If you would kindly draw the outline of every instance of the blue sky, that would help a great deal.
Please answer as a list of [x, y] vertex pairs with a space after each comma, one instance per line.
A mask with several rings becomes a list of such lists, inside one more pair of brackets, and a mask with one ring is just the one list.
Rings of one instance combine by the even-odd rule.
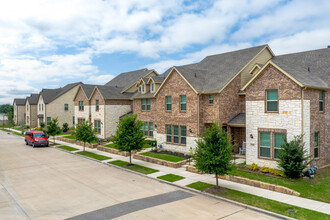
[[38, 93], [43, 88], [55, 88], [74, 82], [81, 81], [85, 83], [104, 84], [120, 73], [143, 68], [156, 69], [160, 74], [171, 66], [198, 62], [206, 56], [268, 43], [276, 55], [323, 48], [330, 46], [330, 1], [326, 0], [311, 1], [303, 0], [282, 1], [278, 0], [221, 0], [217, 1], [149, 0], [103, 0], [77, 0], [73, 1], [61, 0], [54, 1], [48, 0], [11, 0], [1, 4], [0, 16], [0, 104], [11, 103], [14, 97], [25, 97], [31, 93]]

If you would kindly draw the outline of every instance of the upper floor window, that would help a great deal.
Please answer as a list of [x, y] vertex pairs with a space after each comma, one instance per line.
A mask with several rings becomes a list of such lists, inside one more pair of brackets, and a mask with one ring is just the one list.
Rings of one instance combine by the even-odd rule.
[[151, 90], [154, 91], [154, 83], [152, 83], [151, 86]]
[[319, 132], [315, 132], [314, 135], [314, 157], [317, 158], [319, 157]]
[[278, 112], [278, 90], [266, 90], [266, 112]]
[[209, 95], [209, 104], [212, 104], [210, 105], [214, 104], [214, 95]]
[[99, 100], [96, 100], [96, 111], [99, 111]]
[[141, 86], [139, 86], [139, 92], [141, 92]]
[[147, 111], [151, 110], [151, 100], [149, 99], [142, 99], [141, 102], [141, 110], [144, 110], [142, 111], [149, 110]]
[[41, 104], [39, 104], [39, 111], [41, 111]]
[[143, 83], [142, 85], [142, 90], [143, 94], [145, 90], [145, 87]]
[[151, 100], [149, 99], [145, 100], [147, 101], [147, 109], [148, 111], [151, 110]]
[[84, 101], [79, 101], [79, 111], [84, 111]]
[[64, 104], [64, 110], [67, 111], [68, 111], [68, 107], [69, 108], [68, 104]]
[[186, 111], [187, 107], [186, 109], [186, 95], [181, 95], [180, 98], [180, 111]]
[[171, 111], [171, 96], [166, 96], [166, 109], [167, 111]]
[[42, 104], [41, 103], [42, 111], [44, 110], [44, 105]]
[[319, 91], [319, 111], [324, 111], [324, 91]]

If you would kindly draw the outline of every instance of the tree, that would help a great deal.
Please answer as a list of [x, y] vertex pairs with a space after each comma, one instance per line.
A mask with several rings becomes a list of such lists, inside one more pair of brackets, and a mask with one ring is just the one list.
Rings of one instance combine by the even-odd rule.
[[11, 106], [10, 112], [9, 110], [6, 114], [8, 118], [8, 121], [10, 126], [14, 126], [15, 124], [13, 117], [13, 107]]
[[143, 125], [142, 121], [137, 120], [137, 115], [135, 114], [133, 115], [128, 115], [123, 118], [118, 124], [116, 134], [113, 139], [113, 142], [118, 145], [119, 150], [129, 152], [129, 163], [132, 164], [131, 161], [131, 151], [135, 150], [139, 150], [142, 149], [145, 140], [143, 130], [142, 132], [141, 128]]
[[0, 105], [0, 113], [2, 113], [6, 114], [11, 111], [13, 111], [13, 106], [9, 104], [2, 104], [4, 105]]
[[218, 175], [223, 175], [228, 173], [232, 166], [231, 162], [232, 148], [233, 148], [230, 142], [230, 138], [225, 131], [221, 129], [219, 125], [214, 122], [211, 126], [204, 131], [201, 138], [197, 141], [197, 145], [194, 156], [195, 164], [196, 168], [207, 173], [216, 175], [216, 185], [218, 188]]
[[51, 136], [53, 136], [54, 143], [55, 145], [55, 136], [61, 133], [61, 129], [58, 125], [58, 119], [56, 118], [54, 118], [48, 122], [47, 127], [47, 134]]
[[63, 123], [63, 127], [62, 128], [63, 132], [67, 132], [69, 129], [68, 123]]
[[307, 152], [304, 148], [303, 135], [299, 135], [294, 137], [294, 139], [289, 142], [288, 143], [285, 137], [284, 139], [285, 143], [280, 147], [282, 147], [280, 152], [279, 153], [279, 160], [278, 162], [279, 166], [283, 168], [284, 170], [285, 175], [291, 178], [299, 178], [301, 175], [303, 171], [312, 161], [310, 156], [308, 156]]
[[76, 128], [75, 135], [77, 140], [84, 142], [84, 146], [83, 151], [85, 151], [85, 142], [90, 143], [96, 139], [95, 132], [95, 131], [93, 128], [93, 124], [88, 121], [83, 121], [78, 124]]

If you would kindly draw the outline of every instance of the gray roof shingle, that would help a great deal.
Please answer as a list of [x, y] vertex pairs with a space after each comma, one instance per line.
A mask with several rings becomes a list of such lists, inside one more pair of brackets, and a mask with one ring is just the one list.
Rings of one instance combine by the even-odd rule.
[[327, 49], [322, 49], [310, 51], [296, 53], [284, 55], [276, 56], [272, 59], [273, 62], [297, 80], [302, 84], [306, 86], [315, 87], [330, 88], [330, 48], [325, 48]]
[[31, 94], [30, 97], [27, 97], [26, 100], [28, 100], [30, 105], [37, 105], [39, 97], [39, 94]]
[[40, 94], [43, 98], [45, 104], [47, 104], [51, 102], [65, 93], [79, 84], [81, 84], [81, 82], [76, 82], [78, 83], [74, 83], [68, 84], [62, 88], [50, 89], [42, 89], [42, 90]]
[[146, 68], [142, 69], [128, 72], [125, 72], [120, 74], [116, 77], [112, 79], [112, 80], [105, 84], [105, 86], [111, 86], [115, 87], [115, 86], [119, 87], [126, 88], [139, 80], [149, 73], [152, 70], [149, 70]]
[[81, 87], [85, 93], [87, 97], [87, 99], [91, 99], [90, 98], [95, 87], [99, 85], [87, 84], [81, 84]]
[[133, 94], [134, 93], [122, 93], [120, 92], [124, 89], [123, 87], [109, 86], [97, 86], [97, 87], [101, 94], [104, 99], [130, 99]]
[[[176, 67], [178, 70], [186, 79], [198, 93], [202, 93], [217, 92], [223, 88], [235, 75], [267, 45], [263, 45], [254, 47], [235, 51], [216, 55], [208, 56], [201, 61], [202, 62], [181, 66]], [[168, 70], [162, 74], [168, 75]]]
[[14, 104], [15, 102], [17, 106], [21, 106], [25, 105], [25, 103], [26, 99], [23, 99], [15, 98], [13, 102]]
[[233, 126], [241, 126], [246, 124], [246, 117], [245, 113], [240, 113], [238, 114], [227, 123], [228, 125]]

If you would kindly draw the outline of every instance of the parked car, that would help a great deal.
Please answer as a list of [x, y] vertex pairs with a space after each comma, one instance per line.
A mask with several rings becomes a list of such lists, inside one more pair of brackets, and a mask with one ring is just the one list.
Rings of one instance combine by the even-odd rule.
[[40, 131], [26, 131], [25, 134], [25, 139], [26, 145], [30, 145], [34, 147], [37, 146], [49, 146], [49, 138], [44, 132]]

